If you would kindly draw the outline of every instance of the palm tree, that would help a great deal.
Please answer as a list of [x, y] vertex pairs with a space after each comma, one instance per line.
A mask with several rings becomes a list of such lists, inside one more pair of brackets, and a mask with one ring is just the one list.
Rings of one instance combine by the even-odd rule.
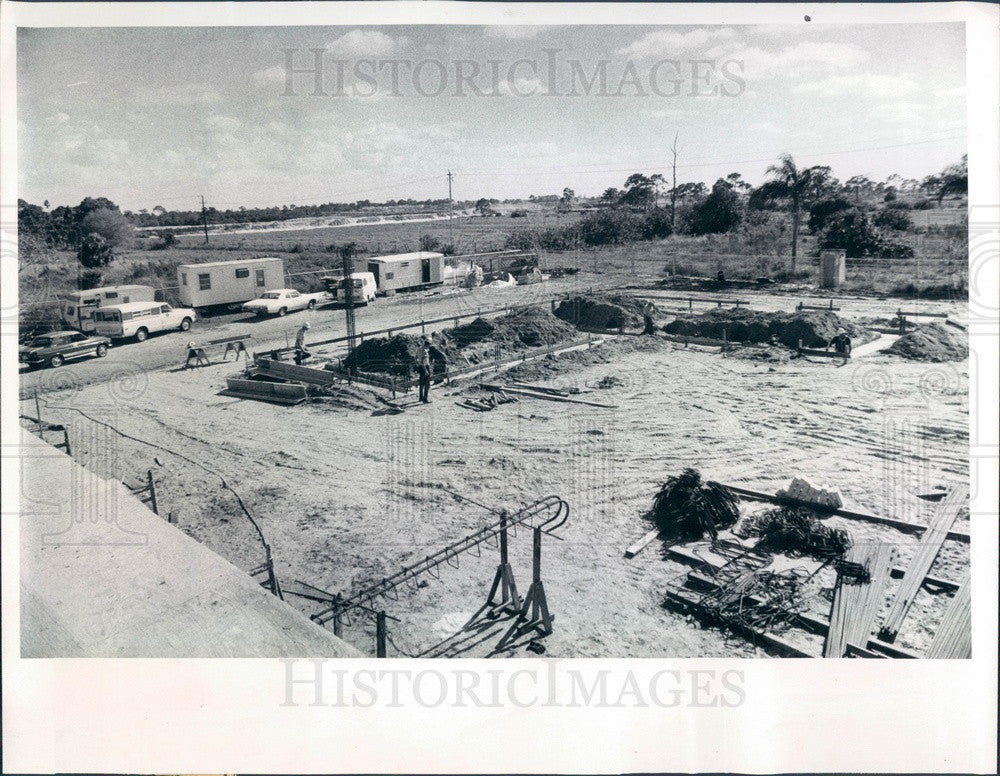
[[798, 168], [791, 154], [785, 154], [780, 157], [780, 163], [768, 167], [767, 172], [773, 178], [758, 189], [758, 196], [767, 199], [788, 199], [791, 205], [792, 219], [792, 239], [791, 272], [795, 273], [796, 267], [798, 232], [803, 201], [810, 184], [811, 170]]

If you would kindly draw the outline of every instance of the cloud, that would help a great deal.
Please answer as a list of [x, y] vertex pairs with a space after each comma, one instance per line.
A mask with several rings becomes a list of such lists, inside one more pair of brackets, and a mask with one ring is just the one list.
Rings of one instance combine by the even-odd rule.
[[776, 51], [770, 51], [751, 46], [734, 48], [723, 45], [705, 53], [708, 58], [725, 58], [743, 61], [745, 77], [749, 80], [755, 78], [797, 78], [851, 70], [865, 63], [869, 57], [868, 53], [852, 45], [835, 43], [801, 42]]
[[284, 84], [286, 80], [286, 69], [282, 66], [274, 66], [272, 67], [256, 71], [252, 74], [251, 78], [257, 86], [265, 86], [277, 84]]
[[497, 25], [485, 27], [484, 33], [488, 37], [506, 40], [518, 40], [535, 38], [541, 32], [549, 28], [548, 25]]
[[884, 103], [877, 105], [872, 109], [871, 114], [874, 118], [891, 123], [907, 125], [924, 124], [929, 107], [925, 104], [904, 100], [891, 103]]
[[770, 122], [765, 121], [763, 122], [755, 122], [749, 125], [750, 130], [764, 133], [781, 134], [787, 133], [787, 128]]
[[903, 76], [867, 73], [833, 75], [817, 80], [803, 82], [792, 87], [790, 92], [800, 94], [819, 94], [825, 96], [840, 96], [844, 95], [890, 97], [912, 94], [921, 90], [920, 83], [907, 76]]
[[223, 101], [223, 97], [215, 88], [205, 84], [187, 83], [169, 87], [149, 88], [139, 89], [134, 96], [136, 105], [149, 108], [166, 107], [192, 107], [217, 105]]
[[348, 32], [331, 42], [327, 47], [335, 57], [358, 58], [362, 57], [367, 58], [383, 57], [393, 53], [404, 45], [405, 38], [396, 39], [386, 34], [376, 30], [368, 30], [356, 29]]
[[242, 122], [234, 117], [221, 115], [213, 115], [206, 119], [206, 123], [209, 128], [215, 132], [224, 133], [230, 133], [234, 132], [242, 127]]
[[621, 56], [640, 57], [668, 57], [690, 52], [724, 41], [732, 40], [736, 34], [733, 29], [722, 27], [698, 28], [688, 32], [678, 32], [671, 30], [662, 30], [650, 33], [622, 48], [618, 49], [616, 53]]

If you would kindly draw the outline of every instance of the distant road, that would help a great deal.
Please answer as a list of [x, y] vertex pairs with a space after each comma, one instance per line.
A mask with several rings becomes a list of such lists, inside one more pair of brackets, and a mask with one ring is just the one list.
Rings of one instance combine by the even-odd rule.
[[[128, 381], [135, 375], [172, 366], [183, 366], [189, 341], [201, 343], [249, 332], [248, 351], [261, 351], [293, 344], [297, 330], [305, 322], [311, 323], [306, 343], [346, 335], [345, 313], [340, 306], [332, 305], [313, 310], [293, 313], [281, 318], [260, 319], [241, 313], [199, 319], [187, 334], [175, 331], [152, 335], [144, 342], [127, 341], [112, 347], [106, 357], [71, 361], [60, 367], [22, 371], [20, 377], [21, 397], [31, 396], [36, 389], [41, 393], [115, 380]], [[578, 276], [532, 285], [501, 289], [483, 288], [468, 290], [449, 287], [438, 292], [422, 292], [379, 299], [367, 307], [356, 308], [357, 332], [371, 332], [417, 321], [472, 313], [504, 306], [539, 302], [570, 291], [584, 291], [603, 283]], [[206, 350], [213, 363], [221, 358], [226, 345], [214, 345]], [[434, 329], [448, 328], [450, 324], [441, 324]]]

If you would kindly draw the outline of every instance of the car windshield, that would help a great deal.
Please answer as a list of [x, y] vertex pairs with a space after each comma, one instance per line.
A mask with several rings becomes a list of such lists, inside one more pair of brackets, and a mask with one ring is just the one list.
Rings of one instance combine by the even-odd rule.
[[280, 298], [280, 293], [276, 292], [269, 292], [262, 295], [261, 299], [276, 299]]
[[[362, 288], [362, 279], [352, 278], [350, 284], [351, 288]], [[348, 285], [348, 279], [342, 279], [341, 282], [341, 287], [345, 289]]]
[[30, 347], [50, 347], [52, 344], [52, 339], [49, 337], [37, 337], [30, 342]]

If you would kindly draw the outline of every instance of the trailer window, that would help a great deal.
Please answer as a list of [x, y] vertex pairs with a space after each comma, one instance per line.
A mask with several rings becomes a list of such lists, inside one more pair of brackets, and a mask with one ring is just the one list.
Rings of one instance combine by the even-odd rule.
[[249, 277], [249, 269], [243, 268], [239, 268], [235, 270], [235, 277], [238, 279], [244, 279]]
[[392, 272], [387, 272], [385, 276], [386, 280], [390, 280], [394, 278], [394, 273]]
[[255, 271], [256, 285], [258, 287], [265, 287], [266, 282], [265, 279], [265, 273], [263, 269], [259, 269]]
[[211, 278], [210, 274], [199, 274], [199, 290], [211, 290]]
[[66, 315], [69, 316], [73, 316], [75, 313], [75, 308], [73, 307], [67, 307], [66, 310]]
[[106, 291], [105, 296], [108, 300], [113, 299], [117, 299], [118, 297], [118, 293], [116, 292], [107, 292]]
[[187, 284], [187, 277], [186, 273], [181, 273], [181, 279], [182, 285], [186, 286]]

